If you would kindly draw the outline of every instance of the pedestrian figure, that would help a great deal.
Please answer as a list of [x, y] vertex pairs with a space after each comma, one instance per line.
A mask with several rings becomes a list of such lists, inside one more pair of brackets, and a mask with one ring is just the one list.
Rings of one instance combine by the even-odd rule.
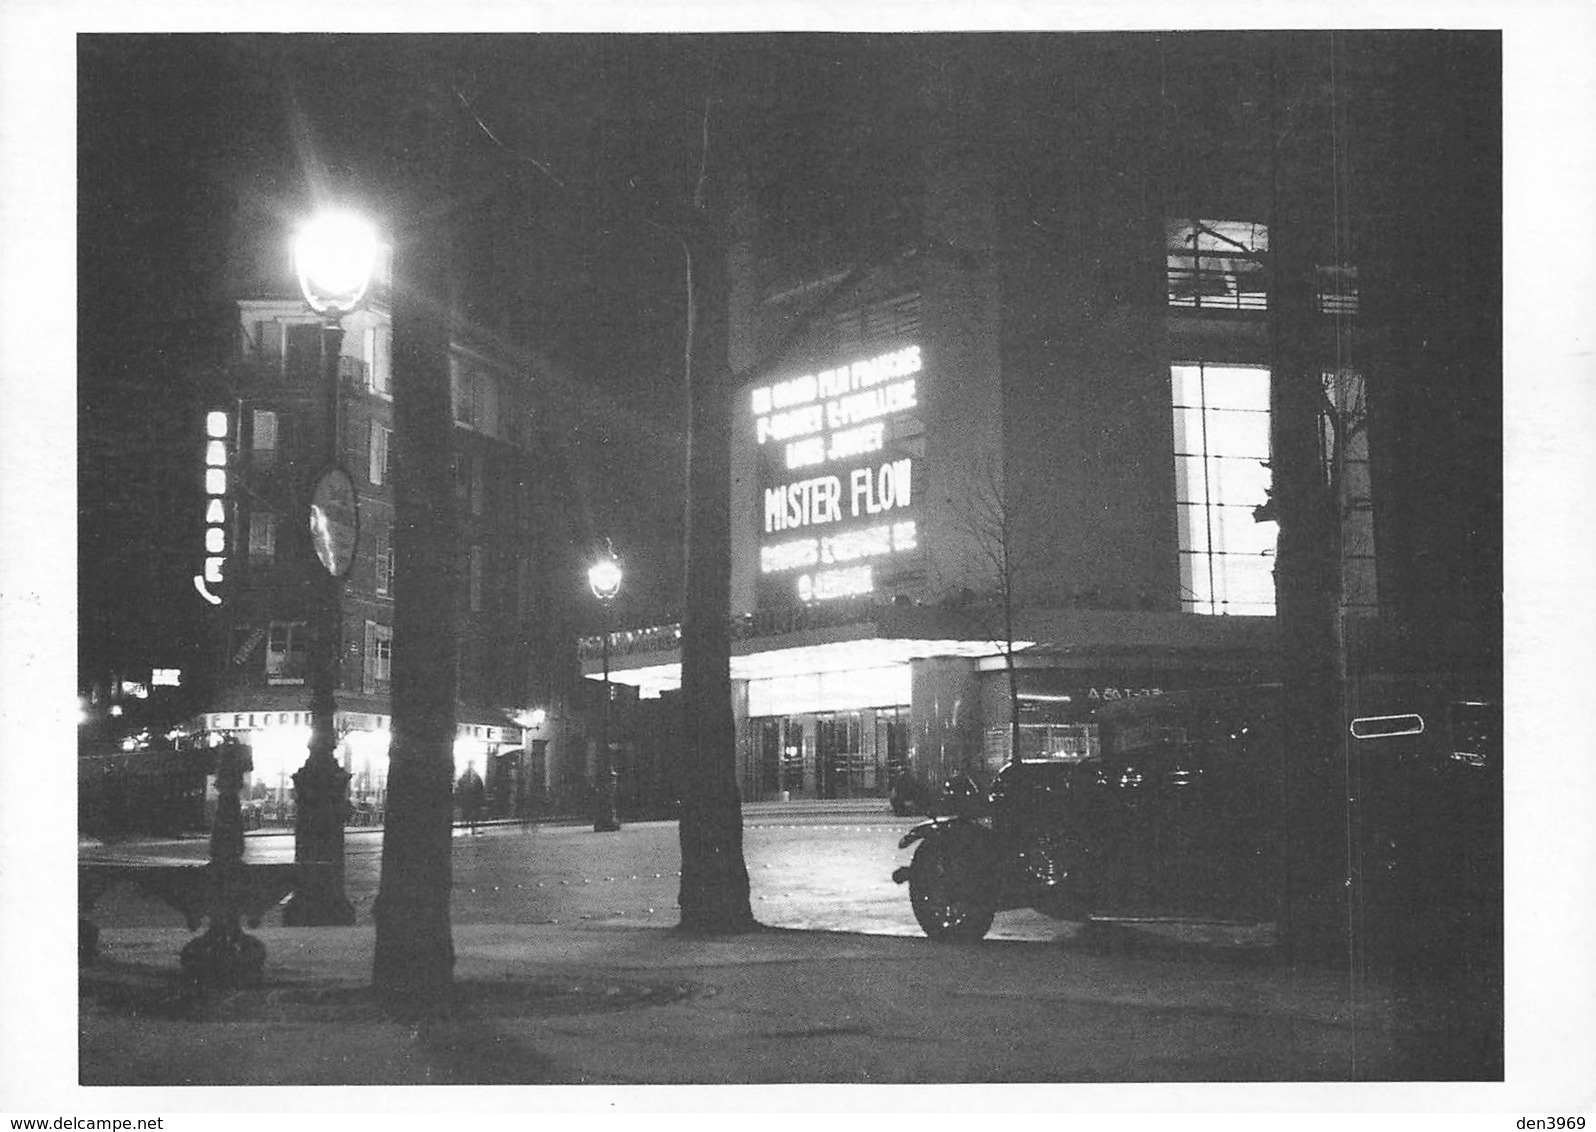
[[475, 770], [473, 762], [469, 762], [467, 767], [457, 782], [456, 793], [463, 821], [467, 824], [472, 834], [478, 833], [477, 824], [485, 801], [485, 787], [482, 779]]

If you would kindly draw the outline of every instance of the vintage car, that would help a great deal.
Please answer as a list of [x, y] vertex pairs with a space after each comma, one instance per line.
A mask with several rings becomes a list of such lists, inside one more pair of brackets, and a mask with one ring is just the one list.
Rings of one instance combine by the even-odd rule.
[[[1032, 908], [1057, 918], [1186, 918], [1254, 924], [1278, 922], [1286, 892], [1286, 761], [1281, 732], [1279, 688], [1265, 685], [1124, 700], [1099, 710], [1090, 744], [1069, 759], [1011, 761], [982, 792], [971, 783], [950, 790], [937, 816], [910, 829], [899, 847], [917, 846], [911, 863], [895, 870], [893, 880], [907, 883], [916, 920], [932, 939], [979, 939], [1003, 909]], [[1439, 704], [1350, 731], [1345, 746], [1349, 788], [1347, 816], [1358, 837], [1349, 865], [1356, 871], [1360, 907], [1411, 907], [1417, 893], [1438, 910], [1464, 901], [1474, 907], [1500, 871], [1499, 742], [1480, 742], [1477, 704], [1454, 742], [1444, 732], [1442, 716], [1470, 705]]]

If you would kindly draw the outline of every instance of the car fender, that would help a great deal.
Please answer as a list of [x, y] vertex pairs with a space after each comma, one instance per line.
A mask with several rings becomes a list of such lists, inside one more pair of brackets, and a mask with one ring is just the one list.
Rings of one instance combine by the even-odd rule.
[[[991, 833], [982, 823], [966, 817], [950, 815], [937, 817], [917, 824], [905, 833], [900, 840], [898, 848], [903, 849], [922, 841], [947, 841], [957, 843], [971, 852], [984, 854], [990, 849]], [[905, 865], [894, 870], [892, 877], [895, 883], [905, 883], [908, 879], [911, 866]]]

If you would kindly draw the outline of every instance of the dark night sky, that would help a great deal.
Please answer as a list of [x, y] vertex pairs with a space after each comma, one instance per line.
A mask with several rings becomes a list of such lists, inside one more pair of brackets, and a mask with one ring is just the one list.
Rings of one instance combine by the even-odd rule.
[[[186, 320], [228, 295], [293, 286], [286, 276], [286, 231], [325, 187], [356, 201], [390, 230], [409, 221], [422, 136], [451, 137], [456, 176], [482, 195], [468, 205], [466, 295], [474, 319], [548, 355], [573, 386], [609, 394], [578, 440], [592, 474], [579, 476], [578, 515], [594, 535], [611, 532], [636, 569], [629, 597], [644, 607], [670, 604], [679, 578], [669, 550], [679, 524], [679, 432], [684, 300], [680, 247], [646, 220], [689, 193], [697, 106], [707, 85], [703, 46], [687, 38], [386, 36], [116, 36], [84, 37], [79, 51], [79, 364], [80, 498], [94, 518], [80, 531], [86, 666], [102, 649], [118, 657], [182, 632], [164, 612], [184, 600], [181, 564], [169, 561], [150, 504], [171, 487], [159, 454], [182, 450], [192, 393], [171, 378], [181, 344], [194, 342]], [[641, 479], [665, 484], [644, 507], [625, 486]], [[130, 589], [158, 595], [153, 605], [121, 600]], [[640, 450], [621, 442], [632, 434], [646, 438]]]
[[[856, 181], [890, 158], [891, 118], [846, 145], [834, 118], [887, 104], [882, 97], [914, 81], [921, 43], [882, 37], [516, 36], [111, 35], [82, 37], [77, 48], [80, 502], [93, 519], [80, 527], [84, 664], [145, 664], [149, 640], [164, 650], [184, 635], [168, 611], [187, 607], [181, 540], [163, 536], [174, 517], [149, 511], [189, 468], [160, 457], [184, 450], [193, 393], [171, 374], [195, 339], [190, 319], [226, 296], [289, 288], [285, 233], [325, 190], [353, 199], [401, 243], [404, 226], [431, 204], [418, 171], [439, 161], [422, 147], [446, 147], [457, 185], [466, 185], [464, 294], [472, 319], [549, 356], [574, 387], [609, 395], [582, 433], [577, 511], [591, 538], [611, 534], [634, 572], [626, 593], [634, 616], [667, 615], [678, 602], [682, 385], [686, 306], [683, 251], [669, 224], [691, 198], [699, 162], [706, 95], [716, 93], [709, 138], [749, 161], [754, 191], [806, 237], [841, 224], [870, 222], [842, 207]], [[154, 602], [126, 602], [126, 592], [155, 594]]]
[[[462, 297], [473, 320], [552, 357], [584, 406], [582, 430], [566, 438], [579, 468], [574, 503], [580, 542], [611, 536], [633, 569], [626, 620], [668, 616], [676, 602], [685, 293], [682, 248], [669, 227], [691, 197], [699, 164], [705, 97], [715, 96], [708, 141], [747, 170], [754, 195], [798, 247], [848, 246], [890, 226], [893, 172], [917, 168], [914, 105], [931, 67], [969, 68], [991, 77], [993, 105], [1013, 105], [1012, 135], [1056, 156], [1048, 177], [1068, 179], [1070, 162], [1044, 134], [1062, 96], [1041, 67], [1038, 91], [1019, 78], [1032, 43], [1025, 37], [730, 36], [88, 35], [78, 42], [79, 492], [84, 660], [141, 665], [187, 636], [173, 611], [189, 609], [180, 481], [196, 393], [183, 379], [202, 313], [257, 286], [287, 292], [286, 233], [327, 192], [358, 203], [399, 243], [446, 195], [458, 220]], [[1239, 87], [1231, 71], [1269, 58], [1235, 36], [1169, 52], [1160, 98], [1226, 124]], [[1468, 191], [1461, 174], [1411, 182], [1440, 199]], [[1194, 166], [1212, 165], [1200, 143], [1178, 132]], [[1108, 105], [1141, 89], [1108, 87], [1090, 93]], [[1466, 151], [1470, 141], [1453, 139], [1435, 152]], [[1421, 124], [1404, 135], [1432, 145]], [[1400, 162], [1423, 172], [1425, 157]]]

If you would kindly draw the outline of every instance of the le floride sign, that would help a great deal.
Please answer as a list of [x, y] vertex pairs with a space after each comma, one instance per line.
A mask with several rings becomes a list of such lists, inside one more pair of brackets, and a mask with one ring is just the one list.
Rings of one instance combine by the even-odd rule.
[[918, 531], [912, 508], [914, 500], [914, 456], [887, 452], [895, 424], [915, 415], [919, 405], [917, 380], [924, 366], [919, 345], [910, 346], [752, 390], [751, 399], [756, 443], [767, 453], [761, 511], [760, 570], [763, 575], [795, 574], [793, 593], [805, 603], [874, 592], [877, 561], [918, 549]]

